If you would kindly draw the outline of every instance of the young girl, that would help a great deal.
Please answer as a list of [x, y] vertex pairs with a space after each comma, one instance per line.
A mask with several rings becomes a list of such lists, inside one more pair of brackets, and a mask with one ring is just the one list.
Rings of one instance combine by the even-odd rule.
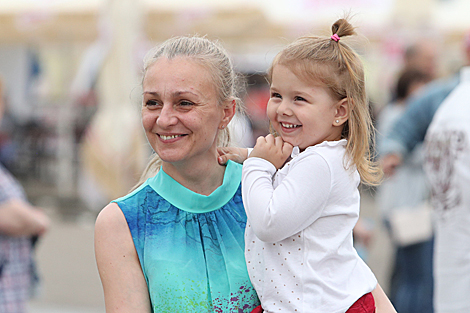
[[268, 73], [271, 95], [267, 108], [267, 114], [275, 134], [258, 138], [256, 145], [243, 165], [242, 194], [248, 220], [245, 236], [246, 243], [245, 250], [247, 265], [251, 281], [257, 292], [264, 312], [375, 312], [374, 298], [370, 292], [378, 285], [375, 276], [358, 255], [353, 246], [352, 231], [359, 217], [360, 196], [357, 188], [360, 182], [373, 185], [379, 181], [381, 172], [371, 161], [369, 141], [372, 127], [366, 96], [363, 66], [357, 54], [347, 45], [342, 42], [343, 37], [355, 34], [353, 27], [344, 19], [340, 19], [332, 27], [333, 33], [332, 37], [302, 37], [282, 50], [276, 57]]

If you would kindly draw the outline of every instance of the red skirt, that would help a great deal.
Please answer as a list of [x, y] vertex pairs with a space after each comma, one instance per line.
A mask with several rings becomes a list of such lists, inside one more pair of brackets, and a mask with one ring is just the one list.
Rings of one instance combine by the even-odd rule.
[[[363, 296], [356, 301], [346, 312], [347, 313], [374, 313], [376, 312], [375, 307], [375, 301], [371, 293], [368, 293]], [[259, 306], [254, 309], [251, 313], [263, 313], [263, 310], [260, 304]]]
[[347, 313], [374, 313], [376, 312], [375, 305], [375, 301], [373, 296], [371, 293], [367, 293], [356, 301], [346, 312]]

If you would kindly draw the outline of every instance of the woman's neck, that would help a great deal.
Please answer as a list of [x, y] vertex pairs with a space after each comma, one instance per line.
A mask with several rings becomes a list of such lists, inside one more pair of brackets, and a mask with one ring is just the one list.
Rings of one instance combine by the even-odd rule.
[[196, 193], [208, 196], [219, 187], [222, 185], [225, 171], [225, 166], [219, 165], [216, 154], [213, 158], [206, 158], [201, 162], [197, 162], [193, 160], [189, 162], [172, 163], [164, 162], [162, 164], [162, 170], [176, 181], [188, 189]]

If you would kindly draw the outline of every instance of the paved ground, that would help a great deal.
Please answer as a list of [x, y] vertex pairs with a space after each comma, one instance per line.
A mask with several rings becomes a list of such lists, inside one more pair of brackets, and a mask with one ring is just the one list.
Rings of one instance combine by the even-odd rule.
[[89, 216], [79, 221], [73, 222], [60, 220], [56, 218], [50, 231], [42, 240], [37, 252], [38, 264], [42, 278], [43, 284], [38, 297], [32, 301], [29, 313], [86, 313], [104, 312], [104, 303], [101, 286], [95, 263], [93, 247], [93, 219]]
[[[29, 313], [105, 313], [104, 304], [100, 282], [94, 259], [93, 240], [93, 227], [96, 213], [77, 213], [85, 211], [78, 207], [68, 209], [66, 216], [55, 207], [50, 198], [41, 200], [47, 202], [43, 205], [51, 207], [49, 212], [53, 222], [51, 229], [40, 242], [37, 253], [39, 269], [42, 275], [43, 283], [42, 289], [38, 298], [31, 302]], [[365, 259], [376, 275], [379, 281], [386, 291], [391, 255], [390, 243], [386, 234], [377, 219], [375, 204], [370, 191], [362, 191], [362, 215], [374, 224], [374, 239]], [[71, 214], [75, 210], [75, 214]]]
[[28, 312], [31, 313], [103, 313], [105, 312], [104, 308], [85, 307], [73, 306], [62, 305], [50, 304], [36, 303], [32, 303]]

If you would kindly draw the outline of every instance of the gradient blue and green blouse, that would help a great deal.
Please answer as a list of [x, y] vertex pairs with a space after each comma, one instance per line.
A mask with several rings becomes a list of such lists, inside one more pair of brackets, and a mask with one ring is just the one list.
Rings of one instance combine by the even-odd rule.
[[241, 165], [229, 161], [226, 168], [223, 184], [208, 196], [197, 194], [185, 188], [161, 170], [132, 193], [115, 201], [123, 212], [127, 220], [147, 283], [154, 312], [249, 312], [260, 303], [249, 279], [244, 258], [244, 231], [246, 223], [246, 215], [243, 207], [240, 187], [241, 177]]

